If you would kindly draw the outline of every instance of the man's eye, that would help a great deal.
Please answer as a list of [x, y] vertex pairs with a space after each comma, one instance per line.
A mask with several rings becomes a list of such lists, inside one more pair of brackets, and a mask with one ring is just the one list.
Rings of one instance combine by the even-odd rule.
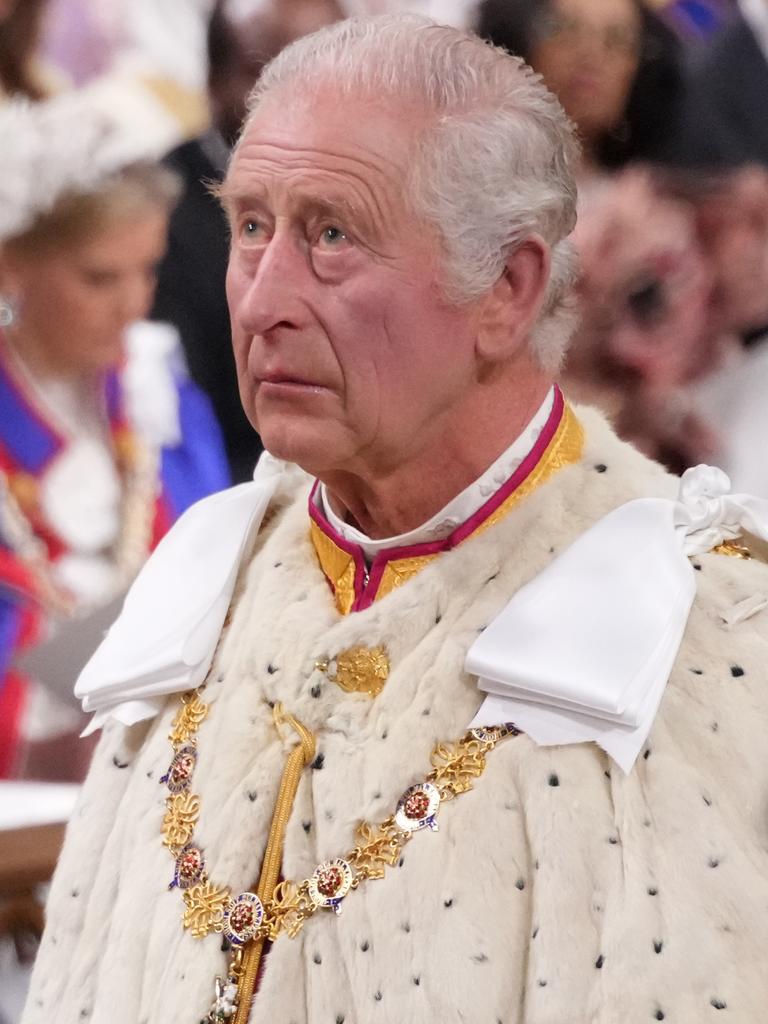
[[348, 241], [348, 237], [343, 230], [335, 226], [329, 226], [324, 228], [319, 237], [320, 244], [328, 248], [338, 248]]
[[244, 240], [249, 241], [253, 241], [260, 240], [264, 234], [263, 226], [257, 221], [252, 219], [248, 219], [243, 222], [241, 228], [241, 234]]

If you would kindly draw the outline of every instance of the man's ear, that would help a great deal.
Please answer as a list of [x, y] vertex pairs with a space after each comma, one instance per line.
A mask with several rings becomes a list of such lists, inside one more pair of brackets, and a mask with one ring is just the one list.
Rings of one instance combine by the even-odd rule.
[[486, 296], [481, 312], [477, 338], [477, 354], [485, 362], [504, 362], [513, 356], [524, 346], [539, 315], [550, 278], [551, 264], [551, 250], [539, 235], [533, 235], [527, 239], [508, 256], [503, 272]]

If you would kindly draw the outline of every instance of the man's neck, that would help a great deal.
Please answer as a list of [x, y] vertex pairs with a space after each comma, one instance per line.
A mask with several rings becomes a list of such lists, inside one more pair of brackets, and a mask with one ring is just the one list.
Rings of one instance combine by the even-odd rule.
[[420, 449], [410, 458], [386, 472], [332, 473], [321, 475], [335, 512], [371, 539], [391, 537], [410, 532], [428, 521], [471, 484], [518, 438], [544, 401], [552, 382], [542, 379], [538, 387], [527, 389], [522, 398], [511, 394], [503, 423], [491, 422], [487, 411], [505, 407], [489, 402], [476, 411], [476, 416], [459, 431], [455, 431]]

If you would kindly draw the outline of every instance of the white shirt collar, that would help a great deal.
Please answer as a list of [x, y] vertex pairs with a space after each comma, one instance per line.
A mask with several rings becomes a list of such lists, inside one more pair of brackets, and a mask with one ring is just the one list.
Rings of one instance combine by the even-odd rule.
[[384, 550], [440, 540], [472, 516], [510, 477], [534, 447], [552, 411], [555, 398], [555, 388], [551, 387], [540, 407], [518, 437], [481, 476], [455, 497], [441, 510], [425, 523], [411, 531], [394, 537], [373, 540], [351, 525], [343, 521], [333, 509], [325, 485], [321, 483], [316, 492], [315, 501], [335, 531], [347, 541], [362, 548], [366, 559], [371, 562], [379, 552]]

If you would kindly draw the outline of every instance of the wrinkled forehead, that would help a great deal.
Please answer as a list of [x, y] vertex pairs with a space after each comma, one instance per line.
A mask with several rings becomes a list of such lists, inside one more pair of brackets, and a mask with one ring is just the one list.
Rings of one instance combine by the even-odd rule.
[[296, 185], [300, 181], [325, 178], [334, 189], [365, 193], [378, 203], [403, 200], [413, 156], [424, 121], [410, 105], [379, 102], [374, 98], [344, 96], [326, 91], [307, 99], [293, 94], [266, 97], [250, 116], [234, 154], [222, 192], [225, 203], [251, 189]]

